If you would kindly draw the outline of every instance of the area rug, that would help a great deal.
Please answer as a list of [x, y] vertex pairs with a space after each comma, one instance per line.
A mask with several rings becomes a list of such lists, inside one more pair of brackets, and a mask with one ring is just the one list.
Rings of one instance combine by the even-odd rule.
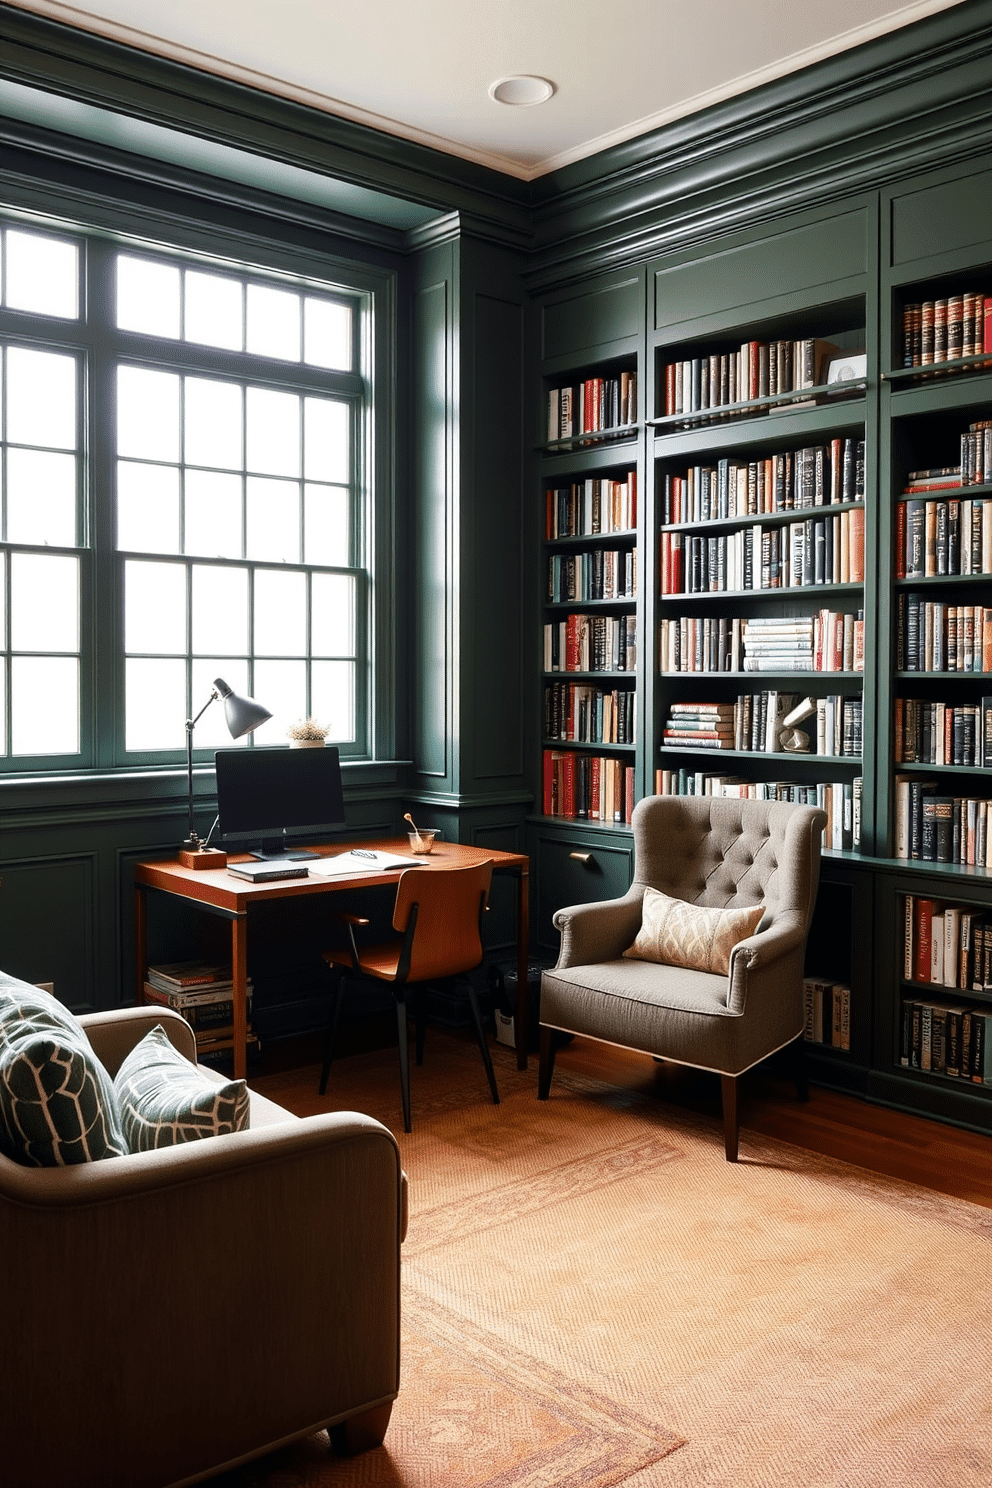
[[493, 1050], [503, 1103], [491, 1105], [476, 1050], [455, 1040], [436, 1038], [413, 1076], [413, 1133], [400, 1132], [394, 1051], [342, 1060], [323, 1100], [316, 1096], [316, 1071], [303, 1071], [292, 1103], [299, 1114], [334, 1108], [366, 1109], [397, 1131], [411, 1188], [411, 1225], [404, 1251], [402, 1386], [384, 1446], [351, 1461], [333, 1456], [323, 1434], [219, 1480], [227, 1488], [647, 1488], [894, 1488], [988, 1488], [992, 1480], [992, 1335], [986, 1315], [992, 1272], [992, 1211], [924, 1191], [745, 1131], [738, 1165], [725, 1163], [719, 1123], [571, 1072], [563, 1050], [549, 1103], [536, 1102], [534, 1069], [521, 1074], [507, 1050]]

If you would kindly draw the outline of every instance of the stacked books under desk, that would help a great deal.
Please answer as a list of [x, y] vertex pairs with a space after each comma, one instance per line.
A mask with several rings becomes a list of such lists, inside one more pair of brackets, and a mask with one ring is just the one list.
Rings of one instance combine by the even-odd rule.
[[[229, 1042], [233, 1039], [233, 979], [230, 965], [189, 961], [148, 967], [143, 992], [145, 1003], [157, 1003], [179, 1012], [193, 1028], [199, 1049]], [[252, 985], [250, 979], [247, 985], [247, 1007], [249, 1042], [253, 1041], [251, 1033]]]

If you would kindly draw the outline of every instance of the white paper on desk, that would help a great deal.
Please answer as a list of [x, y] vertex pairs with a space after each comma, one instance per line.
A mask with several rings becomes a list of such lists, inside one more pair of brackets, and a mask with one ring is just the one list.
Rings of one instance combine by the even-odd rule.
[[308, 865], [310, 874], [318, 877], [351, 876], [362, 873], [380, 873], [393, 870], [425, 865], [425, 860], [371, 849], [356, 851], [349, 851], [311, 861]]

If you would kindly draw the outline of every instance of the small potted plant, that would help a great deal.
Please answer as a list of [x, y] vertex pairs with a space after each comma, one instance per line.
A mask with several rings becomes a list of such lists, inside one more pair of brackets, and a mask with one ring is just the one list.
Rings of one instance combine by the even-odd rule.
[[287, 730], [287, 736], [290, 742], [290, 747], [301, 748], [324, 747], [328, 727], [310, 716], [305, 719], [294, 721]]

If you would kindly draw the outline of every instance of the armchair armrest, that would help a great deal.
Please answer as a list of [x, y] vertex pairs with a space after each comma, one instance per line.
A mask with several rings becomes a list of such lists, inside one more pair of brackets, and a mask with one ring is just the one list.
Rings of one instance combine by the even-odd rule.
[[732, 1012], [742, 1013], [749, 989], [759, 989], [764, 982], [775, 983], [782, 972], [788, 969], [790, 975], [794, 969], [784, 964], [788, 958], [802, 954], [805, 938], [805, 927], [797, 915], [787, 915], [767, 929], [744, 939], [735, 946], [730, 954], [727, 1005]]
[[154, 1026], [160, 1025], [178, 1051], [195, 1064], [197, 1055], [195, 1036], [191, 1027], [176, 1011], [163, 1006], [149, 1004], [118, 1008], [82, 1016], [79, 1020], [97, 1056], [113, 1079], [127, 1055]]
[[565, 907], [555, 912], [552, 921], [561, 933], [561, 945], [557, 967], [594, 964], [619, 958], [633, 942], [640, 927], [644, 885], [635, 885], [623, 898]]

